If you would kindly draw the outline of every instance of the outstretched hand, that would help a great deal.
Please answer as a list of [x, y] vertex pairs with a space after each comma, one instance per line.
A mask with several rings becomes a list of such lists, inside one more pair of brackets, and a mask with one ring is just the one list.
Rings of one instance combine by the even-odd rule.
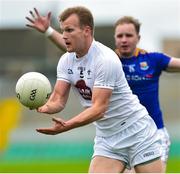
[[52, 118], [52, 121], [54, 121], [54, 126], [49, 128], [40, 128], [35, 130], [38, 132], [44, 134], [50, 135], [54, 135], [64, 132], [68, 130], [68, 128], [64, 120], [59, 118]]
[[45, 16], [40, 15], [37, 9], [35, 8], [34, 7], [34, 12], [30, 10], [29, 12], [31, 16], [31, 19], [30, 17], [26, 17], [26, 18], [30, 23], [31, 24], [26, 24], [27, 27], [30, 27], [35, 29], [43, 33], [45, 32], [50, 25], [51, 12], [47, 12], [49, 13]]

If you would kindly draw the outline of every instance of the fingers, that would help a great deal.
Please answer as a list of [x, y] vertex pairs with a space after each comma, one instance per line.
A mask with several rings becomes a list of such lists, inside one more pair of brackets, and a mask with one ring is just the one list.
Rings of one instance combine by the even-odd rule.
[[62, 119], [58, 118], [59, 119], [55, 118], [52, 118], [52, 121], [56, 122], [55, 123], [54, 127], [46, 128], [40, 128], [35, 130], [38, 132], [44, 134], [51, 135], [55, 135], [63, 132], [67, 130], [66, 129], [65, 123]]
[[61, 124], [61, 126], [65, 126], [65, 124], [64, 120], [59, 118], [58, 119], [54, 117], [53, 116], [52, 121], [54, 121], [56, 123]]
[[43, 111], [42, 107], [40, 107], [36, 109], [38, 113], [39, 112], [43, 112]]
[[34, 23], [34, 21], [28, 17], [25, 18], [32, 23]]
[[48, 135], [54, 135], [59, 134], [52, 128], [40, 128], [35, 130], [38, 132], [41, 133]]
[[43, 113], [47, 113], [48, 114], [49, 113], [48, 106], [47, 104], [46, 104], [42, 106], [38, 108], [37, 107], [37, 112]]
[[34, 20], [30, 19], [32, 18], [26, 17], [25, 18], [32, 24], [26, 24], [27, 28], [28, 27], [34, 28]]
[[34, 7], [35, 14], [36, 12], [37, 17], [40, 17], [40, 15], [37, 9], [35, 8]]
[[25, 25], [28, 27], [35, 28], [33, 25], [27, 24]]
[[48, 20], [50, 20], [51, 16], [51, 12], [49, 12], [47, 18], [48, 16]]
[[35, 17], [35, 16], [33, 12], [31, 11], [29, 11], [29, 12], [34, 19]]
[[[30, 18], [28, 17], [25, 17], [30, 22], [34, 24], [35, 22], [36, 17], [35, 14], [31, 10], [29, 12], [31, 16], [33, 19]], [[39, 14], [37, 10], [35, 11], [36, 14], [39, 17]], [[30, 27], [32, 27], [32, 25], [30, 25]], [[35, 8], [34, 9], [35, 10]], [[28, 25], [29, 26], [29, 25]]]

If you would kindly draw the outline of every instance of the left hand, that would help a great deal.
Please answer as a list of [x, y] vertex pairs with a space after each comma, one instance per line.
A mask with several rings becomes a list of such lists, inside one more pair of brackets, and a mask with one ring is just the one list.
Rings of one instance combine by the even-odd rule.
[[30, 27], [35, 29], [39, 31], [40, 32], [44, 33], [50, 25], [51, 13], [50, 11], [46, 16], [44, 16], [40, 15], [38, 10], [35, 8], [34, 7], [34, 12], [32, 11], [29, 12], [31, 16], [31, 18], [27, 17], [26, 18], [30, 23], [31, 24], [26, 24], [27, 27]]
[[64, 132], [68, 130], [68, 128], [65, 121], [63, 119], [57, 118], [52, 118], [52, 121], [54, 121], [54, 126], [49, 128], [39, 128], [35, 130], [38, 132], [44, 134], [50, 135], [54, 135]]

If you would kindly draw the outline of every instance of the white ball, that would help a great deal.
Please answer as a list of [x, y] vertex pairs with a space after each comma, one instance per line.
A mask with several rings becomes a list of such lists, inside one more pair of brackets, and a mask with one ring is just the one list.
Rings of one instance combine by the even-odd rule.
[[22, 104], [27, 107], [31, 109], [35, 109], [45, 104], [50, 96], [51, 92], [52, 92], [51, 85], [47, 77], [44, 75], [38, 72], [29, 72], [27, 73], [26, 73], [19, 78], [16, 84], [16, 88], [15, 89], [17, 97]]

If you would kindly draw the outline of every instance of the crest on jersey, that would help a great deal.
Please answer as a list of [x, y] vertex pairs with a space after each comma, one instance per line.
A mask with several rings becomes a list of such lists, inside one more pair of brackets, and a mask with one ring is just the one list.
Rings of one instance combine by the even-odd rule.
[[85, 67], [78, 67], [79, 72], [80, 74], [80, 78], [84, 78], [84, 75]]
[[92, 71], [89, 69], [87, 72], [87, 79], [92, 79], [92, 76], [91, 78]]
[[147, 70], [149, 67], [146, 61], [142, 62], [140, 62], [140, 69], [143, 70]]

